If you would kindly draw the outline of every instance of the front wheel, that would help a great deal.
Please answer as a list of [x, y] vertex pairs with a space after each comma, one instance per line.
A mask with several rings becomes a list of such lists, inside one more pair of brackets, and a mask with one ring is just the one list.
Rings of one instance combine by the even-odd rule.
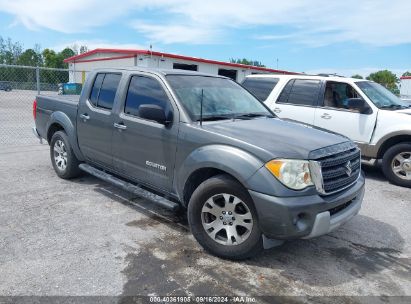
[[191, 230], [196, 239], [206, 250], [219, 257], [238, 260], [247, 258], [255, 255], [263, 248], [262, 241], [262, 234], [258, 226], [258, 222], [256, 212], [251, 197], [241, 184], [226, 175], [220, 175], [211, 178], [203, 182], [194, 192], [190, 200], [188, 208], [188, 219]]
[[382, 164], [383, 171], [388, 180], [394, 184], [405, 187], [411, 187], [411, 143], [401, 143], [392, 147], [386, 151], [383, 157]]

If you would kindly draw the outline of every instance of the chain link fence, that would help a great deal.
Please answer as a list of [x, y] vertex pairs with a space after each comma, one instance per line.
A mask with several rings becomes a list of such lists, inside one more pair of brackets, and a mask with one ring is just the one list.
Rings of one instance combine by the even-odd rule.
[[42, 94], [45, 95], [55, 95], [62, 94], [62, 84], [69, 82], [69, 69], [60, 69], [0, 64], [0, 120], [1, 124], [0, 131], [0, 145], [28, 145], [38, 142], [31, 130], [34, 125], [32, 113], [32, 105], [36, 95]]

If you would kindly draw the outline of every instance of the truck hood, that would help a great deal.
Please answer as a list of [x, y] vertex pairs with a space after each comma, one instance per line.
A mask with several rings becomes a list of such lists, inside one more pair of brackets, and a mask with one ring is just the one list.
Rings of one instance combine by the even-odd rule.
[[411, 115], [411, 109], [405, 109], [401, 110], [398, 110], [395, 112], [399, 113]]
[[286, 121], [276, 118], [260, 118], [249, 120], [237, 120], [203, 124], [203, 128], [208, 131], [221, 135], [225, 137], [226, 144], [241, 145], [243, 149], [257, 155], [264, 161], [268, 161], [274, 158], [308, 159], [310, 152], [315, 150], [349, 141], [347, 138], [337, 134], [328, 132], [301, 124]]

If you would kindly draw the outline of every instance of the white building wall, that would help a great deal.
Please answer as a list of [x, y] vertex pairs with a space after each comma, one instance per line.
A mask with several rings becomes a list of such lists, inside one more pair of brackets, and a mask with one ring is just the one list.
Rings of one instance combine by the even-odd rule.
[[[213, 74], [217, 75], [219, 70], [220, 69], [233, 70], [237, 71], [237, 81], [240, 82], [248, 75], [255, 73], [267, 73], [267, 72], [254, 69], [242, 68], [193, 61], [164, 57], [145, 55], [137, 55], [136, 57], [108, 60], [102, 60], [96, 61], [71, 63], [69, 64], [70, 74], [70, 82], [82, 83], [83, 79], [88, 75], [88, 72], [98, 68], [103, 68], [135, 66], [154, 68], [173, 69], [173, 63], [191, 64], [198, 65], [198, 72]], [[111, 57], [118, 57], [119, 54], [102, 53], [100, 54], [94, 54], [81, 59], [84, 60], [88, 60]]]
[[[83, 73], [86, 78], [90, 71], [100, 68], [112, 68], [130, 66], [135, 66], [135, 58], [121, 58], [123, 59], [107, 60], [87, 62], [69, 63], [69, 81], [71, 82], [82, 83], [83, 77]], [[86, 60], [89, 60], [88, 56]]]
[[401, 83], [400, 92], [401, 97], [407, 98], [411, 99], [411, 79], [401, 79]]

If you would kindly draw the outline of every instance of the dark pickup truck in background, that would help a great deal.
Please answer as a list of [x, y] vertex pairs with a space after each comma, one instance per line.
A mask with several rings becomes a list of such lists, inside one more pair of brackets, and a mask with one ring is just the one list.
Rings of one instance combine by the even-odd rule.
[[253, 255], [263, 248], [288, 239], [315, 237], [332, 231], [359, 212], [364, 194], [364, 178], [361, 172], [360, 151], [354, 143], [341, 136], [278, 119], [268, 108], [235, 82], [223, 77], [185, 71], [150, 70], [135, 67], [128, 69], [110, 69], [93, 71], [88, 77], [80, 96], [37, 96], [33, 106], [36, 136], [47, 140], [50, 145], [50, 157], [57, 175], [66, 179], [76, 177], [82, 170], [131, 191], [150, 191], [161, 197], [157, 202], [171, 208], [180, 207], [187, 209], [189, 225], [194, 236], [205, 249], [223, 258], [242, 259]]

